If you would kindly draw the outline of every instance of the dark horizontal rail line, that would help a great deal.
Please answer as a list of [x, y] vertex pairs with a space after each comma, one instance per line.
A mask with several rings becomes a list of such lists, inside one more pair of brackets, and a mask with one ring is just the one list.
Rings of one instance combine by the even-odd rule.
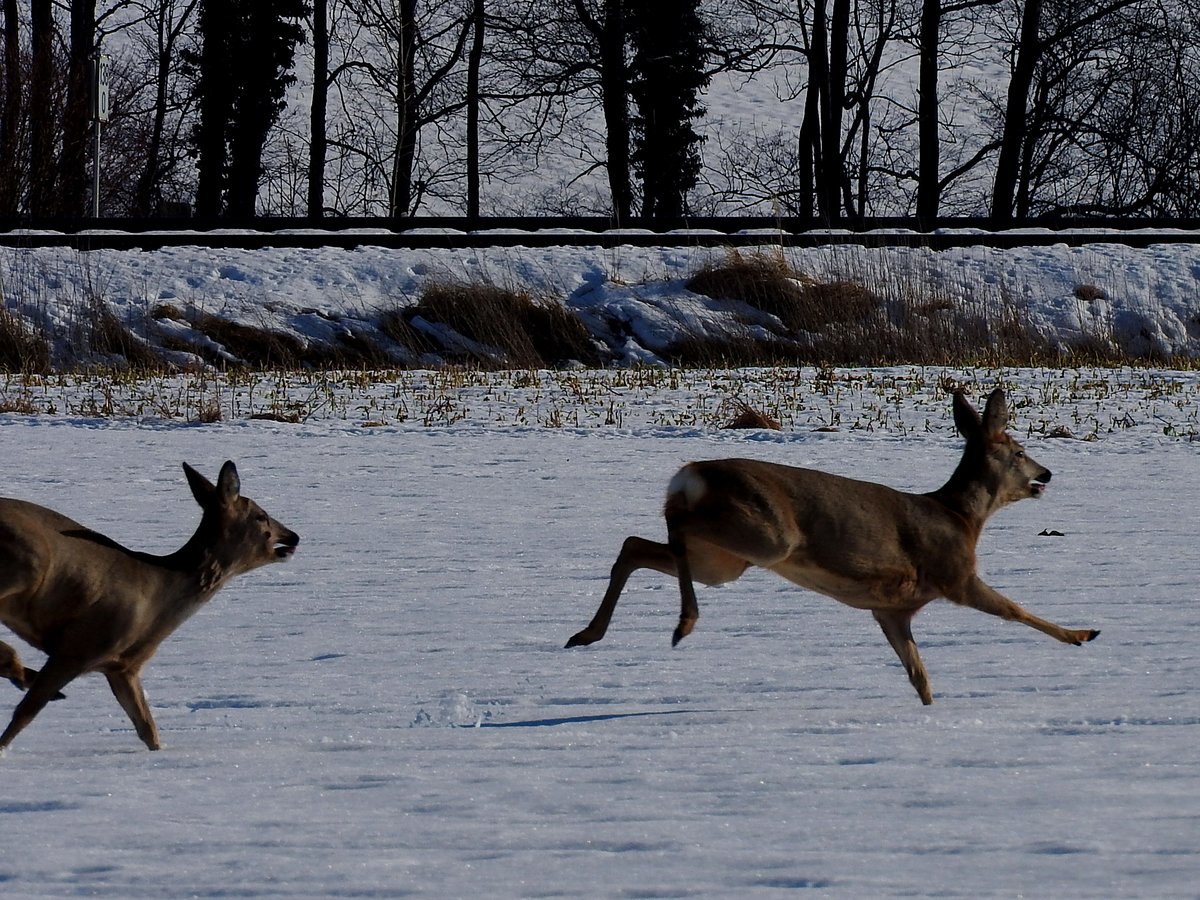
[[347, 249], [372, 246], [394, 249], [581, 246], [698, 247], [786, 246], [803, 248], [847, 244], [874, 247], [925, 247], [937, 250], [975, 246], [998, 248], [1109, 243], [1137, 247], [1170, 243], [1200, 243], [1200, 221], [1110, 224], [1093, 222], [1050, 226], [1033, 222], [1007, 230], [986, 230], [977, 219], [942, 220], [936, 230], [914, 231], [910, 220], [872, 220], [870, 229], [827, 229], [794, 220], [723, 218], [670, 223], [678, 227], [664, 230], [662, 222], [647, 223], [656, 227], [614, 227], [608, 219], [496, 219], [323, 220], [319, 229], [309, 220], [277, 219], [249, 221], [243, 229], [227, 223], [186, 220], [76, 220], [72, 222], [0, 222], [0, 247], [67, 247], [82, 251], [108, 249], [125, 250], [188, 246], [237, 249], [334, 247]]
[[307, 229], [322, 232], [355, 229], [397, 233], [425, 229], [441, 229], [464, 232], [499, 230], [539, 231], [557, 229], [596, 232], [630, 230], [660, 233], [683, 230], [710, 230], [725, 233], [763, 229], [795, 233], [832, 230], [862, 232], [883, 229], [931, 232], [946, 229], [968, 229], [989, 232], [1023, 229], [1077, 230], [1098, 228], [1122, 230], [1200, 230], [1200, 218], [1107, 218], [1068, 216], [1013, 219], [1002, 227], [985, 216], [942, 216], [923, 226], [915, 217], [887, 216], [832, 222], [810, 217], [722, 216], [662, 218], [633, 217], [622, 221], [606, 216], [493, 216], [473, 218], [449, 216], [377, 217], [240, 217], [236, 218], [184, 217], [57, 218], [20, 216], [0, 218], [0, 232], [22, 229], [72, 233], [102, 230], [130, 232], [241, 230], [255, 232]]

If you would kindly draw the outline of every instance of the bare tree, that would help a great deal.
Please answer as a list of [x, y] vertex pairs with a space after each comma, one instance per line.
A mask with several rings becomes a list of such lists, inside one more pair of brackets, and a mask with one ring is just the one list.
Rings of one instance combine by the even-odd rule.
[[[1026, 215], [1030, 210], [1027, 184], [1021, 180], [1022, 169], [1028, 170], [1034, 147], [1038, 139], [1037, 130], [1030, 127], [1030, 99], [1041, 64], [1087, 31], [1094, 33], [1124, 10], [1136, 4], [1140, 0], [1109, 0], [1099, 3], [1076, 0], [1025, 0], [1021, 13], [1019, 37], [1015, 48], [1004, 116], [1004, 123], [992, 197], [991, 217], [998, 222], [1009, 221], [1014, 215]], [[1069, 10], [1068, 15], [1055, 15]]]
[[56, 208], [59, 215], [80, 216], [91, 206], [87, 201], [90, 194], [89, 162], [92, 155], [93, 134], [91, 108], [93, 87], [92, 78], [92, 59], [97, 49], [96, 32], [96, 0], [70, 0], [69, 15], [70, 22], [66, 98], [63, 114], [62, 146]]
[[[134, 182], [134, 193], [127, 210], [134, 215], [151, 215], [161, 211], [165, 202], [179, 203], [192, 192], [191, 186], [177, 183], [176, 179], [188, 156], [185, 139], [191, 108], [190, 98], [182, 86], [181, 51], [193, 45], [198, 0], [139, 0], [128, 5], [135, 19], [122, 25], [127, 39], [137, 50], [128, 60], [117, 60], [114, 71], [132, 70], [129, 77], [138, 79], [129, 98], [129, 116], [138, 120], [140, 138], [132, 143], [141, 156]], [[115, 152], [110, 140], [105, 152], [110, 155]]]
[[[980, 164], [993, 147], [986, 145], [965, 158], [960, 157], [948, 171], [942, 172], [943, 150], [953, 138], [954, 121], [944, 119], [940, 95], [941, 75], [944, 65], [955, 67], [972, 58], [973, 48], [970, 43], [969, 13], [996, 5], [1004, 0], [958, 0], [949, 4], [938, 0], [922, 0], [920, 24], [916, 39], [919, 55], [919, 77], [917, 117], [919, 167], [916, 178], [916, 195], [915, 210], [919, 222], [931, 224], [940, 213], [943, 193], [949, 184]], [[948, 48], [943, 45], [943, 32], [949, 24], [958, 25], [960, 21], [968, 21], [966, 32], [959, 28], [954, 42]]]
[[53, 9], [51, 0], [31, 0], [31, 36], [32, 58], [28, 108], [30, 112], [30, 162], [29, 211], [34, 215], [52, 215], [57, 212], [55, 205], [57, 190], [57, 162], [60, 142], [61, 120], [58, 101], [60, 94], [59, 83], [55, 76], [54, 35]]
[[[438, 129], [438, 137], [460, 145], [463, 138], [445, 129], [445, 122], [465, 109], [466, 96], [461, 65], [473, 22], [471, 0], [432, 4], [411, 0], [346, 0], [347, 31], [355, 35], [345, 62], [338, 67], [339, 111], [345, 123], [334, 143], [340, 156], [354, 158], [363, 204], [378, 206], [380, 189], [384, 191], [383, 209], [388, 216], [412, 215], [430, 192], [462, 191], [462, 165], [452, 166], [453, 174], [437, 170], [448, 158], [422, 158], [421, 133], [430, 126]], [[439, 178], [455, 184], [447, 190], [438, 185]]]
[[938, 89], [939, 85], [940, 34], [943, 9], [941, 0], [923, 0], [919, 37], [920, 54], [919, 73], [919, 110], [918, 114], [919, 166], [916, 211], [919, 222], [930, 223], [937, 217], [940, 207], [941, 186], [940, 179], [940, 131]]
[[485, 29], [485, 13], [483, 0], [474, 0], [472, 12], [471, 42], [468, 57], [466, 111], [467, 195], [467, 217], [473, 219], [478, 218], [480, 213], [480, 146], [479, 122], [481, 103], [480, 72], [484, 55]]
[[0, 171], [0, 216], [14, 216], [20, 207], [22, 161], [20, 152], [21, 136], [23, 83], [21, 61], [20, 22], [17, 0], [2, 0], [0, 7], [4, 21], [3, 42], [4, 54], [3, 79], [0, 83]]
[[328, 148], [327, 123], [328, 94], [330, 83], [329, 63], [330, 51], [329, 18], [328, 0], [312, 0], [312, 18], [311, 41], [313, 49], [313, 66], [312, 99], [310, 107], [310, 133], [307, 206], [309, 217], [318, 218], [323, 217], [325, 206], [324, 200], [325, 170]]
[[1063, 35], [1044, 52], [1033, 80], [1027, 122], [1028, 137], [1021, 157], [1016, 202], [1017, 214], [1181, 215], [1196, 209], [1197, 120], [1200, 115], [1200, 90], [1197, 85], [1200, 63], [1195, 54], [1198, 4], [1180, 2], [1168, 7], [1158, 2], [1139, 2], [1119, 9], [1079, 30], [1068, 28], [1090, 7], [1058, 2], [1043, 10], [1048, 32]]
[[801, 177], [817, 202], [811, 211], [825, 221], [836, 221], [846, 216], [855, 219], [871, 213], [873, 207], [872, 184], [876, 166], [872, 145], [875, 139], [875, 110], [880, 101], [877, 91], [884, 66], [895, 62], [887, 57], [908, 24], [902, 17], [901, 5], [892, 0], [853, 4], [846, 0], [833, 0], [831, 10], [824, 0], [812, 4], [809, 19], [801, 22], [806, 40], [805, 55], [809, 64], [809, 80], [804, 92], [805, 106], [799, 139]]

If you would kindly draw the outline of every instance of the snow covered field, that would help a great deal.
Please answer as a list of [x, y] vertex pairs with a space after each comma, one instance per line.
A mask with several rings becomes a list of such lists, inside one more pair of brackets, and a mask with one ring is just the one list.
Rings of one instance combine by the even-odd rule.
[[[958, 372], [910, 370], [796, 374], [792, 388], [753, 373], [595, 387], [623, 416], [605, 425], [602, 400], [554, 385], [442, 385], [458, 416], [438, 421], [345, 405], [297, 425], [234, 418], [203, 427], [160, 419], [0, 415], [3, 493], [52, 506], [134, 548], [167, 553], [189, 536], [199, 516], [178, 464], [185, 459], [212, 478], [226, 457], [238, 462], [244, 491], [303, 537], [295, 558], [237, 579], [161, 648], [144, 677], [166, 749], [146, 752], [101, 678], [80, 678], [23, 733], [0, 762], [0, 894], [7, 897], [711, 897], [808, 895], [838, 897], [1195, 897], [1200, 816], [1200, 731], [1198, 405], [1200, 375], [1170, 372]], [[1086, 647], [1066, 647], [1033, 630], [937, 602], [914, 623], [936, 698], [923, 708], [871, 617], [758, 572], [701, 596], [696, 633], [671, 650], [679, 599], [674, 584], [651, 572], [634, 575], [603, 643], [567, 652], [561, 645], [592, 616], [623, 537], [663, 535], [659, 507], [667, 479], [685, 460], [738, 454], [820, 468], [918, 491], [940, 486], [960, 454], [939, 380], [946, 373], [986, 390], [1002, 376], [1014, 403], [1014, 430], [1055, 477], [1046, 496], [999, 512], [979, 547], [984, 578], [1038, 615], [1103, 633]], [[735, 395], [761, 405], [782, 395], [783, 433], [716, 429], [719, 401]]]

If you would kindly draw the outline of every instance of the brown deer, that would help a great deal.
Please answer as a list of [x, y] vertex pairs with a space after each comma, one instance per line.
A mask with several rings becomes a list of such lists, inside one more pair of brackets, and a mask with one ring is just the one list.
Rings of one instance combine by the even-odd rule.
[[626, 580], [638, 569], [647, 568], [678, 577], [683, 607], [672, 641], [675, 645], [692, 631], [699, 615], [692, 579], [714, 586], [738, 579], [751, 565], [766, 568], [795, 583], [872, 613], [896, 652], [923, 703], [933, 702], [928, 676], [911, 633], [911, 619], [926, 604], [939, 597], [1037, 629], [1065, 643], [1077, 645], [1095, 639], [1099, 631], [1067, 629], [1033, 615], [983, 582], [976, 573], [975, 547], [987, 518], [1006, 504], [1043, 493], [1052, 473], [1029, 457], [1022, 446], [1007, 433], [1008, 406], [1002, 389], [990, 394], [982, 418], [959, 391], [953, 394], [954, 422], [967, 443], [958, 466], [943, 488], [919, 495], [819, 471], [745, 459], [729, 459], [688, 463], [669, 482], [664, 512], [669, 540], [664, 544], [632, 536], [626, 539], [613, 567], [607, 591], [590, 625], [570, 638], [567, 647], [591, 644], [603, 638]]
[[47, 657], [40, 672], [24, 667], [14, 649], [0, 641], [0, 675], [26, 691], [0, 739], [0, 753], [69, 682], [86, 672], [102, 672], [145, 745], [155, 751], [162, 745], [142, 688], [140, 672], [164, 640], [215, 594], [228, 579], [265, 564], [290, 558], [300, 537], [265, 513], [255, 502], [240, 495], [240, 481], [233, 462], [224, 463], [215, 486], [184, 462], [183, 466], [191, 491], [204, 512], [197, 530], [181, 549], [163, 557], [132, 551], [50, 509], [17, 499], [0, 499], [0, 622]]

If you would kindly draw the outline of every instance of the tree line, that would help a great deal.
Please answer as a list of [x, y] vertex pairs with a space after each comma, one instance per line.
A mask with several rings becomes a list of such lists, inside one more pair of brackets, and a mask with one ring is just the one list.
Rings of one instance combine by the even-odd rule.
[[107, 216], [223, 216], [602, 215], [617, 219], [753, 213], [842, 223], [875, 216], [987, 216], [997, 223], [1042, 216], [1190, 217], [1200, 215], [1200, 0], [110, 0], [0, 0], [3, 34], [0, 74], [0, 217], [84, 217], [92, 210], [93, 58], [110, 57], [109, 119], [101, 125], [99, 206]]

